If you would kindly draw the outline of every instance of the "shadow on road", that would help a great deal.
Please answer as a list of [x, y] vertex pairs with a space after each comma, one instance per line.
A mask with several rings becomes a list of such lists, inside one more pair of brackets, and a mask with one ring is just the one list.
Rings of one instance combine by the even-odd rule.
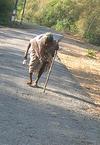
[[0, 93], [0, 145], [5, 145], [3, 144], [12, 145], [23, 145], [21, 144], [28, 145], [26, 144], [33, 145], [37, 145], [35, 144], [42, 145], [66, 145], [64, 144], [70, 145], [74, 144], [75, 145], [79, 144], [84, 145], [84, 144], [95, 145], [99, 145], [99, 129], [98, 127], [100, 122], [93, 119], [90, 120], [88, 117], [80, 114], [78, 112], [76, 113], [68, 109], [65, 109], [59, 106], [51, 104], [48, 103], [50, 102], [43, 102], [41, 98], [38, 101], [38, 96], [33, 95], [31, 99], [25, 98], [27, 99], [22, 98], [20, 93], [18, 97], [11, 90], [9, 92], [7, 91], [6, 90], [4, 94]]
[[[23, 52], [19, 50], [15, 50], [17, 49], [13, 47], [10, 47], [10, 48], [6, 46], [6, 48], [2, 46], [0, 49], [0, 70], [1, 80], [1, 84], [5, 84], [8, 86], [15, 88], [24, 89], [25, 85], [24, 85], [28, 78], [28, 67], [22, 65], [23, 57]], [[68, 72], [68, 69], [66, 72], [66, 68], [63, 65], [56, 61], [55, 62], [50, 78], [49, 83], [48, 81], [47, 91], [55, 93], [62, 96], [72, 98], [76, 100], [79, 100], [86, 103], [96, 106], [93, 102], [88, 101], [88, 97], [84, 98], [83, 97], [84, 95], [88, 96], [86, 95], [88, 94], [84, 94], [84, 89], [82, 92], [82, 89], [79, 84], [74, 81], [74, 79], [72, 75]], [[40, 82], [40, 86], [44, 84], [46, 78], [46, 74], [44, 74], [41, 79]], [[33, 79], [34, 81], [34, 77], [33, 75]], [[74, 87], [74, 91], [73, 89]]]

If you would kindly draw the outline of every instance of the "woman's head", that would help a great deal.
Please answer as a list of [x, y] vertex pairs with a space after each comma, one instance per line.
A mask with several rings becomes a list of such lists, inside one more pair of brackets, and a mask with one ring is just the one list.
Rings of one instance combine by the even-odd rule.
[[46, 34], [46, 43], [52, 43], [54, 39], [53, 38], [53, 34], [49, 32], [47, 33]]

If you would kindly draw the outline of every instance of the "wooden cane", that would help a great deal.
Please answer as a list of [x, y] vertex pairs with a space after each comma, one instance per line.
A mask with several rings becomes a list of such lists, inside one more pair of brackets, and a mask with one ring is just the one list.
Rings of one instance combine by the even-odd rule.
[[[48, 84], [49, 79], [52, 69], [54, 62], [55, 59], [57, 54], [57, 50], [56, 49], [54, 56], [52, 60], [52, 62], [49, 70], [47, 76], [44, 87], [43, 92], [44, 94], [47, 86], [47, 82]], [[57, 41], [55, 42], [59, 43], [60, 42], [63, 37], [63, 36]]]
[[47, 76], [44, 87], [43, 93], [45, 93], [46, 87], [49, 80], [50, 75], [52, 70], [53, 64], [54, 66], [54, 61], [56, 57], [57, 53], [57, 50], [56, 50], [53, 58], [52, 61], [50, 68], [48, 72]]

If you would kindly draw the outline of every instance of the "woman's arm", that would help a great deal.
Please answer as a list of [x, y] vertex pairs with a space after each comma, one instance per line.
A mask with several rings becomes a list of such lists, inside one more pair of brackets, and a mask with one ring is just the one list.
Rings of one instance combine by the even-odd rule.
[[25, 53], [24, 58], [27, 59], [28, 52], [31, 45], [31, 44], [30, 42]]

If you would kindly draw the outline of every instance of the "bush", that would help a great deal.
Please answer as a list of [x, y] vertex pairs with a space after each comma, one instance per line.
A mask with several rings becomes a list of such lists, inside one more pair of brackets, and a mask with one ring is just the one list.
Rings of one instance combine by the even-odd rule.
[[[56, 30], [61, 31], [67, 32], [68, 31], [73, 32], [82, 37], [84, 37], [90, 42], [94, 44], [100, 45], [100, 16], [99, 18], [100, 12], [100, 7], [99, 9], [100, 4], [100, 0], [44, 0], [27, 0], [26, 8], [25, 11], [24, 20], [26, 20], [29, 22], [35, 22], [41, 25], [42, 25], [55, 28]], [[18, 1], [22, 1], [24, 0], [20, 0]], [[21, 11], [20, 12], [21, 14]]]
[[87, 54], [88, 57], [92, 58], [96, 58], [96, 51], [92, 49], [89, 48]]
[[76, 9], [77, 6], [76, 3], [71, 1], [72, 0], [62, 0], [64, 1], [58, 0], [60, 1], [56, 0], [52, 0], [52, 2], [51, 0], [47, 6], [42, 9], [43, 10], [39, 12], [42, 14], [35, 15], [35, 18], [36, 22], [40, 23], [42, 25], [46, 25], [46, 26], [55, 28], [56, 30], [63, 31], [68, 31], [75, 32], [77, 28], [75, 24], [75, 22], [79, 17], [79, 9], [80, 8]]
[[12, 13], [14, 2], [14, 0], [9, 0], [11, 1], [7, 0], [0, 0], [0, 24], [8, 24], [9, 20], [10, 21]]
[[85, 32], [84, 36], [88, 41], [89, 42], [96, 45], [100, 46], [100, 34], [94, 34], [90, 32], [86, 33]]

